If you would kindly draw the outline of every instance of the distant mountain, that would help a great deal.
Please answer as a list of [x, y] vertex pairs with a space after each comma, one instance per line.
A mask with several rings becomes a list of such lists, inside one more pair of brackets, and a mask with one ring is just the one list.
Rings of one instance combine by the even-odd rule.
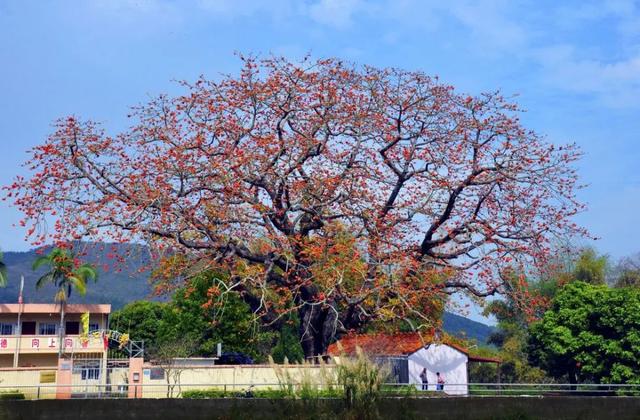
[[495, 327], [490, 326], [450, 312], [445, 312], [443, 316], [443, 329], [448, 333], [461, 338], [474, 339], [480, 344], [486, 344], [489, 337], [495, 330]]
[[[149, 256], [146, 247], [140, 245], [128, 244], [82, 243], [80, 249], [86, 254], [81, 260], [94, 264], [100, 268], [104, 265], [113, 265], [113, 254], [128, 256], [121, 272], [116, 272], [112, 268], [106, 271], [100, 269], [97, 283], [88, 285], [86, 297], [73, 293], [69, 302], [80, 303], [111, 303], [114, 310], [119, 308], [132, 301], [144, 299], [153, 299], [151, 287], [148, 281], [149, 273], [140, 269], [147, 265]], [[43, 267], [35, 273], [32, 269], [32, 264], [38, 255], [35, 250], [24, 252], [4, 252], [4, 260], [8, 270], [8, 283], [6, 288], [0, 288], [0, 302], [17, 302], [21, 274], [25, 277], [24, 302], [49, 302], [53, 301], [54, 289], [50, 286], [37, 291], [34, 284], [41, 274], [47, 270]], [[446, 332], [459, 337], [474, 339], [483, 345], [495, 328], [446, 311], [443, 318], [443, 327]]]
[[[88, 284], [86, 297], [73, 292], [69, 301], [73, 303], [111, 303], [114, 309], [120, 308], [130, 301], [151, 298], [151, 288], [148, 282], [148, 272], [140, 272], [140, 267], [145, 266], [148, 259], [148, 252], [144, 246], [128, 244], [83, 243], [80, 248], [87, 255], [82, 256], [82, 260], [96, 265], [99, 269], [98, 282]], [[0, 302], [17, 302], [21, 275], [25, 277], [25, 283], [23, 295], [25, 302], [30, 303], [53, 302], [54, 288], [50, 285], [39, 290], [35, 289], [35, 282], [48, 269], [44, 266], [34, 273], [32, 269], [33, 261], [40, 255], [34, 250], [25, 252], [3, 252], [3, 259], [7, 267], [8, 283], [6, 288], [0, 288]], [[113, 255], [129, 255], [119, 273], [111, 267], [105, 271], [104, 265], [114, 266]], [[45, 254], [50, 250], [44, 249]]]

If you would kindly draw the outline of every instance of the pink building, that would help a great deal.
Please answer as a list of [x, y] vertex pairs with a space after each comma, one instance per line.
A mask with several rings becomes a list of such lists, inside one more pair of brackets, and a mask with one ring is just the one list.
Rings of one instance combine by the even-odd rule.
[[[31, 367], [49, 367], [56, 368], [58, 364], [58, 354], [62, 343], [62, 352], [67, 356], [94, 355], [107, 353], [102, 332], [108, 328], [108, 320], [111, 309], [111, 304], [66, 304], [65, 309], [65, 318], [64, 329], [61, 344], [59, 335], [60, 319], [60, 304], [43, 304], [31, 303], [23, 304], [0, 304], [0, 368]], [[87, 337], [82, 337], [81, 314], [89, 312], [89, 333]]]

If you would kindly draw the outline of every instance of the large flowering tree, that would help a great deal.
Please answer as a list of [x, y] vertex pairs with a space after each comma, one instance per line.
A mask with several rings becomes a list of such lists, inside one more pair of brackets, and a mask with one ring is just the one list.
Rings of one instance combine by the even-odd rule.
[[372, 320], [399, 318], [427, 324], [449, 294], [461, 292], [481, 298], [501, 291], [500, 269], [544, 261], [552, 236], [585, 233], [569, 219], [583, 207], [574, 197], [577, 178], [572, 164], [581, 154], [573, 145], [556, 147], [520, 124], [517, 107], [495, 92], [470, 97], [420, 72], [349, 66], [335, 60], [295, 63], [279, 58], [260, 60], [245, 58], [241, 74], [216, 81], [201, 79], [192, 84], [184, 83], [186, 94], [176, 97], [162, 96], [132, 110], [133, 127], [117, 135], [107, 135], [98, 123], [71, 117], [60, 119], [48, 141], [32, 150], [31, 177], [17, 179], [6, 191], [26, 217], [23, 222], [35, 243], [86, 238], [146, 242], [157, 249], [170, 250], [172, 264], [227, 271], [226, 285], [210, 292], [212, 296], [238, 290], [266, 322], [273, 322], [288, 311], [297, 311], [301, 319], [300, 336], [306, 356], [322, 355], [337, 333], [362, 327]]

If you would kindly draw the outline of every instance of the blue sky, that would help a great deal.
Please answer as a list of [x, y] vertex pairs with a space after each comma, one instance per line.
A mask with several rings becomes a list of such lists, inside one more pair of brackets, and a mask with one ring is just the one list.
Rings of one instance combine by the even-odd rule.
[[[241, 64], [233, 52], [283, 55], [295, 59], [309, 53], [314, 57], [338, 57], [363, 64], [421, 70], [472, 94], [499, 88], [507, 95], [518, 94], [518, 101], [528, 112], [522, 116], [525, 124], [557, 143], [577, 141], [586, 153], [579, 166], [582, 181], [589, 186], [579, 193], [590, 209], [577, 219], [600, 239], [595, 246], [615, 257], [640, 252], [638, 214], [640, 207], [640, 114], [640, 3], [635, 1], [508, 1], [490, 0], [433, 2], [414, 0], [365, 1], [355, 0], [271, 1], [227, 0], [175, 1], [163, 0], [48, 1], [0, 0], [0, 184], [8, 184], [16, 174], [25, 173], [20, 165], [27, 157], [24, 151], [46, 138], [54, 118], [71, 113], [103, 122], [113, 132], [127, 126], [127, 108], [161, 92], [180, 92], [174, 80], [192, 80], [202, 74], [213, 79], [222, 73], [235, 73]], [[0, 249], [27, 250], [21, 229], [12, 226], [21, 216], [4, 201], [0, 205]]]

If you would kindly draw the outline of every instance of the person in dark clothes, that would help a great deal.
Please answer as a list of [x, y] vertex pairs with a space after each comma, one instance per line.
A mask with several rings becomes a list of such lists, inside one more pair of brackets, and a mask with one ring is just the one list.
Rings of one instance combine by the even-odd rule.
[[425, 390], [425, 392], [428, 388], [428, 381], [427, 370], [428, 369], [424, 368], [420, 375], [420, 378], [422, 382], [422, 390]]

